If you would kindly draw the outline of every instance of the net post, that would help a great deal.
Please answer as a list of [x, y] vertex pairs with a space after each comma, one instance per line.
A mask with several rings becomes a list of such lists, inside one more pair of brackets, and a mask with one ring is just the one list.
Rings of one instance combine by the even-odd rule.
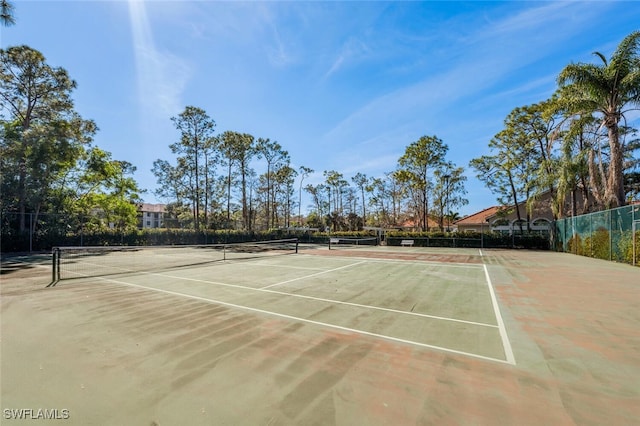
[[57, 247], [53, 247], [52, 250], [52, 283], [56, 283], [59, 278], [59, 250]]
[[297, 238], [295, 241], [295, 252], [297, 255], [298, 251], [298, 247], [299, 241]]
[[52, 250], [52, 281], [50, 282], [54, 283], [56, 280], [55, 263], [56, 265], [56, 252], [54, 247]]
[[57, 279], [60, 280], [61, 278], [61, 271], [60, 269], [61, 265], [61, 261], [62, 253], [60, 249], [58, 247], [57, 250], [56, 265], [56, 269]]

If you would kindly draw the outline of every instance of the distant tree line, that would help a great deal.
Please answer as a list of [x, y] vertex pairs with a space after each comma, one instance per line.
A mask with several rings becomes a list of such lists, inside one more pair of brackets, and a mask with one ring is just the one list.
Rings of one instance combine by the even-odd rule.
[[[155, 192], [157, 196], [170, 200], [165, 217], [165, 224], [169, 226], [192, 227], [196, 229], [232, 228], [250, 230], [289, 226], [295, 204], [294, 180], [299, 174], [302, 179], [312, 171], [304, 166], [297, 170], [291, 166], [289, 154], [278, 142], [235, 131], [226, 131], [219, 135], [214, 135], [215, 122], [203, 109], [188, 105], [183, 112], [176, 117], [171, 118], [180, 135], [179, 141], [170, 145], [170, 149], [177, 156], [174, 163], [161, 158], [154, 162], [153, 172], [157, 179], [158, 187]], [[266, 164], [266, 171], [258, 175], [252, 164], [262, 158]]]
[[464, 196], [466, 192], [464, 185], [466, 178], [463, 174], [463, 169], [446, 160], [448, 146], [436, 136], [422, 136], [416, 141], [410, 143], [397, 161], [396, 168], [380, 177], [371, 177], [359, 172], [350, 178], [351, 184], [340, 172], [333, 170], [323, 172], [325, 182], [315, 185], [308, 184], [305, 189], [313, 198], [313, 207], [308, 219], [310, 225], [318, 227], [328, 226], [333, 230], [357, 230], [366, 225], [386, 228], [395, 227], [427, 231], [434, 227], [443, 230], [446, 224], [458, 217], [457, 208], [466, 205], [468, 201]]
[[[303, 185], [304, 181], [314, 170], [304, 166], [293, 168], [289, 154], [278, 142], [241, 132], [229, 131], [214, 136], [215, 121], [201, 108], [188, 105], [181, 114], [171, 119], [180, 135], [179, 141], [169, 146], [176, 157], [173, 163], [165, 159], [156, 159], [153, 170], [158, 182], [157, 196], [170, 200], [165, 217], [165, 224], [170, 227], [193, 227], [197, 229], [228, 228], [252, 231], [288, 227], [310, 227], [337, 230], [360, 230], [365, 226], [399, 226], [408, 222], [411, 228], [429, 230], [429, 218], [435, 218], [440, 230], [444, 227], [445, 219], [453, 209], [466, 204], [463, 169], [446, 160], [447, 145], [435, 136], [425, 136], [410, 144], [398, 161], [397, 169], [380, 178], [369, 177], [362, 173], [357, 173], [349, 180], [340, 172], [333, 170], [323, 171], [324, 183]], [[302, 215], [302, 190], [309, 194], [313, 201], [307, 218]], [[259, 173], [254, 167], [260, 163], [264, 169]]]

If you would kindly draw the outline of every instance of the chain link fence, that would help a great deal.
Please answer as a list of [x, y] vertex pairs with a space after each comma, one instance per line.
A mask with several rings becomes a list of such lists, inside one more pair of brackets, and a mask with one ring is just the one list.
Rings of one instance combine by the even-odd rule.
[[554, 223], [551, 245], [555, 250], [590, 257], [638, 265], [640, 261], [639, 245], [640, 241], [640, 205], [636, 204], [609, 210], [561, 219]]

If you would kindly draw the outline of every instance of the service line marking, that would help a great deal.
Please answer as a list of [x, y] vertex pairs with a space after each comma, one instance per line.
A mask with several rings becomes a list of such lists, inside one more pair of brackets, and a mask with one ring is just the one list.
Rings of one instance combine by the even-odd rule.
[[[499, 325], [433, 315], [416, 312], [406, 311], [390, 308], [386, 308], [373, 305], [368, 305], [318, 297], [292, 293], [270, 289], [270, 287], [292, 281], [301, 280], [319, 275], [320, 274], [313, 274], [300, 277], [282, 282], [259, 288], [210, 280], [177, 276], [165, 273], [159, 273], [143, 272], [143, 275], [149, 275], [186, 281], [198, 282], [208, 284], [256, 292], [268, 293], [297, 298], [316, 301], [356, 307], [394, 313], [422, 318], [439, 320], [492, 328], [499, 328]], [[363, 261], [343, 266], [329, 270], [322, 271], [322, 274], [368, 262], [364, 259]], [[76, 275], [104, 280], [104, 277], [95, 277], [75, 271], [68, 271]], [[134, 273], [136, 271], [129, 271]]]
[[313, 277], [324, 274], [330, 273], [339, 270], [348, 268], [362, 264], [366, 262], [365, 260], [358, 262], [331, 269], [322, 271], [317, 273], [284, 281], [276, 283], [266, 286], [259, 288], [260, 290], [264, 290], [272, 287], [288, 283], [304, 279]]
[[[498, 325], [484, 323], [458, 319], [425, 314], [417, 312], [404, 311], [395, 309], [355, 303], [298, 294], [264, 288], [256, 288], [201, 279], [183, 277], [164, 274], [154, 273], [152, 275], [189, 281], [199, 282], [234, 288], [239, 288], [252, 291], [268, 293], [310, 300], [343, 305], [388, 312], [424, 318], [455, 322], [478, 326], [494, 328], [498, 328]], [[300, 277], [300, 279], [310, 277]]]
[[395, 337], [337, 325], [294, 316], [247, 306], [226, 302], [219, 300], [174, 291], [155, 288], [102, 277], [98, 277], [99, 280], [111, 282], [123, 285], [162, 293], [170, 295], [188, 298], [214, 304], [218, 304], [244, 310], [311, 324], [353, 333], [416, 346], [480, 359], [505, 364], [513, 364], [513, 363], [500, 359], [438, 346]]

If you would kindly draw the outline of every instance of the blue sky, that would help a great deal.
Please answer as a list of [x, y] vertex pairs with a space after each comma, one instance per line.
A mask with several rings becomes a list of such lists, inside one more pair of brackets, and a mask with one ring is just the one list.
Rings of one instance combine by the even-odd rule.
[[570, 62], [595, 62], [592, 52], [600, 51], [608, 57], [627, 34], [640, 28], [640, 1], [505, 2], [455, 1], [407, 2], [275, 2], [165, 1], [14, 1], [17, 25], [0, 29], [1, 48], [24, 43], [42, 52], [50, 65], [64, 67], [79, 85], [74, 94], [76, 110], [85, 118], [93, 119], [100, 128], [94, 144], [113, 153], [115, 159], [126, 160], [138, 167], [134, 177], [147, 192], [144, 197], [147, 202], [165, 202], [152, 194], [157, 184], [151, 170], [154, 159], [174, 160], [168, 146], [180, 138], [170, 119], [190, 105], [202, 108], [217, 122], [216, 134], [230, 129], [277, 141], [290, 153], [293, 167], [306, 166], [316, 170], [304, 183], [320, 183], [323, 170], [337, 170], [349, 179], [358, 171], [377, 178], [394, 169], [406, 146], [425, 135], [436, 135], [449, 146], [448, 160], [466, 168], [469, 205], [459, 210], [463, 216], [497, 203], [494, 195], [484, 188], [468, 165], [471, 159], [487, 153], [490, 138], [502, 129], [505, 116], [514, 108], [545, 100], [555, 91], [557, 74]]

